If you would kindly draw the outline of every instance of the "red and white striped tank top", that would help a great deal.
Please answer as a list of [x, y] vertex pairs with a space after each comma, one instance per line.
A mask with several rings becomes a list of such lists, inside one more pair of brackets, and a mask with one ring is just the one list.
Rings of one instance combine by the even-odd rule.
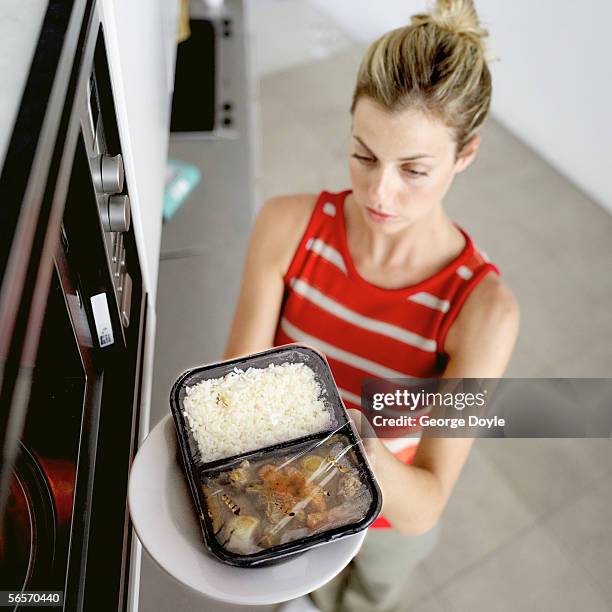
[[[325, 354], [342, 398], [348, 408], [359, 408], [362, 378], [399, 378], [406, 377], [435, 378], [443, 373], [448, 357], [443, 350], [446, 334], [469, 294], [489, 271], [500, 272], [474, 245], [469, 236], [459, 227], [466, 240], [464, 249], [455, 260], [432, 276], [415, 285], [396, 289], [385, 289], [369, 283], [360, 276], [353, 263], [347, 245], [344, 202], [351, 189], [338, 193], [321, 191], [307, 227], [285, 275], [285, 296], [274, 340], [274, 346], [295, 342], [311, 345]], [[419, 440], [418, 436], [383, 441], [403, 462], [411, 463]], [[388, 527], [389, 523], [381, 516], [372, 527]]]

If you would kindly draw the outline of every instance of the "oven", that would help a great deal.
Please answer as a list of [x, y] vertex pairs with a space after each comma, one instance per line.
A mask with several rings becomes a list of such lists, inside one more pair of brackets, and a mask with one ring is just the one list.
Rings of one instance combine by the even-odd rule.
[[[4, 247], [1, 254], [0, 339], [0, 591], [22, 592], [27, 591], [60, 592], [63, 610], [122, 610], [130, 608], [135, 547], [127, 507], [128, 473], [138, 442], [147, 300], [130, 212], [130, 177], [124, 171], [103, 29], [94, 1], [50, 2], [0, 181]], [[49, 60], [55, 54], [57, 67], [49, 79]]]

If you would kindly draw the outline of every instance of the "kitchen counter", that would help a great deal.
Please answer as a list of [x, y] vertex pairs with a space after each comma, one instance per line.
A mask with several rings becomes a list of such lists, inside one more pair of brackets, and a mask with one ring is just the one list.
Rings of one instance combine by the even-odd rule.
[[169, 156], [198, 166], [202, 174], [201, 182], [172, 219], [163, 225], [157, 305], [156, 347], [151, 406], [151, 428], [169, 411], [168, 394], [175, 377], [186, 368], [221, 358], [238, 292], [242, 267], [252, 220], [258, 202], [255, 187], [255, 98], [250, 59], [250, 40], [241, 0], [227, 0], [226, 7], [233, 12], [236, 52], [232, 55], [233, 65], [224, 67], [227, 74], [235, 83], [233, 100], [235, 127], [230, 137], [212, 138], [205, 134], [202, 138], [171, 136]]
[[[231, 79], [234, 129], [222, 138], [171, 136], [169, 156], [198, 166], [202, 174], [201, 182], [172, 219], [163, 225], [156, 308], [157, 314], [156, 341], [152, 381], [150, 429], [169, 412], [169, 391], [176, 377], [188, 367], [221, 359], [239, 290], [243, 262], [253, 217], [257, 204], [255, 160], [256, 134], [254, 105], [256, 97], [251, 67], [251, 42], [248, 20], [242, 0], [227, 0], [225, 6], [232, 18], [235, 47], [230, 55], [231, 65], [224, 65], [224, 78]], [[169, 577], [147, 554], [143, 552], [139, 610], [146, 612], [218, 611], [243, 609], [203, 598]], [[193, 84], [197, 87], [197, 74]]]

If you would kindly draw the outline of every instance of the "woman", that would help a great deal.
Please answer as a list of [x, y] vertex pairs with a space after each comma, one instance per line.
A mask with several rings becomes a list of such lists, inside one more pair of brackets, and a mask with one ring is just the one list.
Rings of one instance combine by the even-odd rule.
[[[370, 46], [360, 66], [351, 108], [352, 126], [349, 160], [352, 189], [342, 192], [275, 197], [266, 202], [255, 223], [245, 265], [244, 280], [226, 352], [227, 358], [294, 341], [313, 345], [326, 354], [347, 408], [359, 408], [360, 381], [367, 376], [466, 377], [501, 377], [512, 353], [518, 330], [518, 305], [495, 267], [443, 210], [442, 202], [455, 177], [472, 163], [480, 144], [478, 130], [488, 113], [491, 93], [491, 78], [486, 64], [482, 30], [471, 0], [439, 0], [432, 14], [414, 16], [410, 25], [387, 33]], [[431, 547], [436, 526], [470, 450], [473, 439], [423, 438], [417, 446], [401, 448], [375, 440], [369, 450], [384, 497], [383, 516], [369, 532], [360, 553], [340, 576], [311, 595], [321, 610], [400, 610], [405, 576]]]

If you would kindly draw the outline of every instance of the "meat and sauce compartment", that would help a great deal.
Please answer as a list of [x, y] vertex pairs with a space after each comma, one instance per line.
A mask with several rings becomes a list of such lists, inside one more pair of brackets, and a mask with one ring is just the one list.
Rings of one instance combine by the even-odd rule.
[[203, 470], [201, 474], [201, 489], [204, 513], [204, 530], [210, 551], [226, 562], [243, 566], [251, 566], [276, 559], [365, 529], [379, 514], [381, 503], [380, 493], [349, 424], [336, 431], [315, 440], [287, 448], [267, 449], [239, 458], [213, 470]]

